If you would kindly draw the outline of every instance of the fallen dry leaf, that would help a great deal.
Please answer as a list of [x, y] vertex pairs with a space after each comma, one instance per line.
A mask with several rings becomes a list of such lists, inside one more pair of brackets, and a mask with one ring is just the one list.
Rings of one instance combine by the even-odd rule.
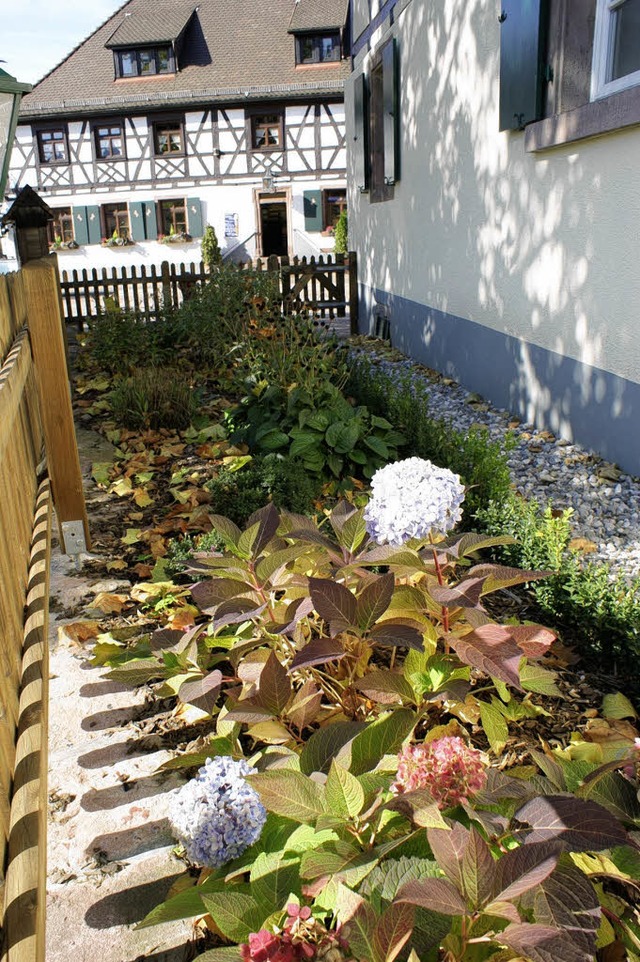
[[88, 620], [73, 623], [61, 626], [58, 631], [60, 641], [65, 638], [78, 644], [82, 644], [96, 637], [100, 632], [100, 627], [98, 621]]
[[119, 614], [130, 599], [125, 595], [115, 594], [107, 592], [99, 592], [88, 607], [96, 608], [107, 614], [115, 613]]
[[118, 559], [117, 560], [111, 561], [106, 564], [107, 571], [119, 571], [126, 570], [128, 566], [124, 560]]

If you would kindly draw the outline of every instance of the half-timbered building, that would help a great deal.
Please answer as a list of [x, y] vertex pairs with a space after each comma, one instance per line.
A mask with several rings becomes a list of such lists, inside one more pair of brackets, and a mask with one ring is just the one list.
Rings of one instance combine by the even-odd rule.
[[129, 0], [23, 98], [8, 185], [10, 192], [30, 183], [54, 211], [50, 245], [65, 255], [64, 266], [80, 267], [140, 261], [198, 259], [200, 239], [207, 224], [214, 226], [224, 254], [236, 259], [264, 255], [314, 255], [333, 248], [332, 230], [346, 201], [343, 83], [349, 71], [347, 56], [347, 0], [191, 0]]

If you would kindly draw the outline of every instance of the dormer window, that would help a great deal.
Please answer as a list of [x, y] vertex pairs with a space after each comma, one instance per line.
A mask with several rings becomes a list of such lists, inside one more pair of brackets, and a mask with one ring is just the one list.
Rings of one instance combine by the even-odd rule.
[[334, 32], [301, 34], [296, 36], [296, 64], [301, 65], [310, 65], [322, 63], [333, 63], [341, 60], [341, 47], [339, 30]]
[[176, 70], [175, 58], [171, 46], [156, 46], [133, 49], [114, 50], [115, 73], [117, 78], [127, 78], [144, 77], [165, 74], [174, 74]]

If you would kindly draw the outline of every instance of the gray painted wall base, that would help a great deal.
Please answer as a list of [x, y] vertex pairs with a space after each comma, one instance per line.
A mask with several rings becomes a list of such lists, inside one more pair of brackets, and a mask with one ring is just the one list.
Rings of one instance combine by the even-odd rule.
[[628, 473], [640, 476], [640, 384], [631, 381], [468, 320], [384, 291], [360, 285], [360, 331], [372, 334], [376, 315], [388, 316], [392, 345], [422, 363], [454, 379], [468, 390], [480, 394], [495, 405], [518, 415], [521, 419], [592, 450], [608, 460], [616, 462]]

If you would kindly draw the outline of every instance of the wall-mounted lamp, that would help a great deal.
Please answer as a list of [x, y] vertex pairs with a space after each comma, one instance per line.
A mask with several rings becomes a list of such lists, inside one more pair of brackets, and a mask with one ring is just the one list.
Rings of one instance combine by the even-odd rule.
[[31, 85], [18, 82], [4, 70], [0, 69], [0, 204], [3, 199], [12, 147], [22, 95], [32, 90]]

